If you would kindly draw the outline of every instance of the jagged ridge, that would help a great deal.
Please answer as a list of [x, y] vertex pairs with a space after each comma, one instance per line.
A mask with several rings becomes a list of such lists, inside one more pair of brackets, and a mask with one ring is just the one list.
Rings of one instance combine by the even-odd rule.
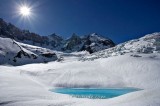
[[108, 38], [105, 38], [100, 35], [99, 35], [95, 33], [87, 35], [86, 35], [83, 37], [81, 37], [77, 35], [74, 33], [73, 34], [69, 39], [64, 39], [61, 37], [55, 34], [56, 33], [46, 36], [41, 36], [35, 33], [30, 32], [27, 30], [22, 30], [13, 25], [13, 24], [5, 22], [4, 20], [0, 18], [0, 37], [5, 37], [14, 39], [17, 41], [32, 45], [38, 46], [51, 49], [53, 50], [57, 50], [65, 52], [83, 51], [87, 51], [90, 53], [97, 52], [97, 51], [109, 48], [115, 46], [114, 42]]

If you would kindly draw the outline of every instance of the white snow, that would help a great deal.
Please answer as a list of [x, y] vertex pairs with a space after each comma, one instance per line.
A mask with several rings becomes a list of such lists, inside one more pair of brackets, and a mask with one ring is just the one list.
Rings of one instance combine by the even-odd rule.
[[[118, 50], [121, 52], [124, 50], [128, 50], [128, 52], [122, 55], [116, 54], [117, 52], [111, 52], [112, 56], [109, 56], [106, 54], [105, 53], [110, 51], [108, 50], [103, 51], [95, 53], [94, 56], [98, 56], [92, 61], [79, 61], [82, 55], [86, 58], [92, 58], [93, 55], [88, 55], [87, 52], [73, 53], [59, 53], [59, 55], [63, 57], [63, 61], [57, 62], [59, 61], [50, 62], [45, 64], [43, 63], [37, 63], [20, 66], [8, 66], [0, 65], [0, 105], [11, 106], [160, 106], [160, 68], [159, 70], [160, 62], [160, 58], [159, 49], [146, 49], [151, 51], [149, 53], [137, 52], [131, 52], [133, 46], [126, 44], [125, 42], [125, 46], [130, 48], [128, 49]], [[76, 98], [72, 97], [68, 95], [55, 93], [49, 90], [57, 87], [94, 88], [114, 88], [131, 87], [138, 88], [142, 89], [142, 90], [126, 94], [118, 97], [107, 99], [98, 99]], [[151, 43], [151, 36], [149, 36], [149, 40], [145, 41], [147, 37], [146, 36], [142, 45], [146, 45], [156, 43]], [[158, 47], [159, 44], [155, 45], [155, 44], [150, 47]], [[134, 41], [134, 43], [138, 44], [138, 41]], [[119, 45], [115, 47], [117, 51]], [[99, 53], [103, 52], [103, 56]], [[109, 58], [102, 58], [106, 56]], [[144, 43], [148, 41], [150, 43]], [[156, 50], [158, 52], [152, 52]]]
[[[83, 61], [85, 62], [75, 60], [71, 61], [57, 62], [52, 62], [45, 64], [32, 64], [21, 66], [14, 67], [8, 66], [0, 66], [0, 98], [0, 104], [5, 104], [9, 106], [23, 106], [27, 105], [47, 106], [47, 105], [64, 106], [68, 105], [71, 106], [102, 106], [106, 105], [119, 106], [144, 106], [148, 105], [155, 106], [159, 106], [160, 102], [160, 91], [159, 93], [160, 85], [160, 72], [159, 68], [160, 64], [159, 59], [160, 61], [160, 54], [146, 54], [148, 55], [141, 54], [142, 57], [133, 57], [129, 55], [118, 56], [105, 59], [99, 59], [92, 61]], [[69, 97], [71, 96], [54, 93], [48, 90], [55, 87], [92, 87], [99, 88], [112, 87], [110, 88], [117, 87], [133, 87], [143, 89], [143, 90], [131, 93], [121, 96], [115, 98], [102, 100], [94, 99], [95, 100], [87, 99], [83, 99]]]

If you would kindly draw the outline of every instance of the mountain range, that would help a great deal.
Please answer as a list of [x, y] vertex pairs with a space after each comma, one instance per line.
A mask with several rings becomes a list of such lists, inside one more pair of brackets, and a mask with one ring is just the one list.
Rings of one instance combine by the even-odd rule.
[[[99, 58], [105, 58], [127, 54], [131, 54], [132, 57], [140, 57], [142, 56], [138, 54], [145, 54], [160, 53], [160, 33], [158, 32], [150, 34], [145, 35], [145, 36], [138, 39], [131, 40], [117, 45], [110, 39], [102, 36], [96, 33], [94, 33], [82, 36], [79, 36], [74, 33], [73, 34], [70, 38], [66, 39], [64, 39], [60, 36], [56, 35], [55, 33], [47, 36], [41, 36], [35, 33], [30, 32], [27, 30], [22, 30], [18, 28], [10, 23], [5, 22], [3, 19], [0, 19], [0, 64], [22, 65], [24, 64], [33, 63], [44, 63], [57, 60], [57, 61], [61, 61], [65, 59], [66, 57], [69, 62], [69, 58], [70, 56], [72, 61], [73, 57], [77, 59], [82, 61], [98, 59]], [[80, 51], [84, 51], [85, 52], [80, 52]], [[155, 57], [150, 57], [153, 58]]]
[[90, 53], [92, 53], [115, 46], [115, 44], [111, 39], [107, 38], [104, 37], [96, 33], [94, 33], [82, 36], [79, 36], [74, 33], [73, 33], [71, 37], [67, 39], [63, 39], [62, 37], [57, 35], [54, 33], [50, 35], [46, 36], [42, 36], [35, 33], [31, 32], [28, 30], [22, 30], [19, 28], [10, 23], [5, 22], [1, 17], [0, 19], [0, 37], [10, 38], [16, 40], [16, 41], [28, 44], [42, 47], [65, 52], [83, 51], [87, 51]]

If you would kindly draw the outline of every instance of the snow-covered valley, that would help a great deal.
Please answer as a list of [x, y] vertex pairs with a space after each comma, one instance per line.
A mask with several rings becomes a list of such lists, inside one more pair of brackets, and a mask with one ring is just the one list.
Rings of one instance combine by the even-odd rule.
[[[102, 106], [106, 105], [119, 106], [144, 106], [148, 105], [155, 106], [159, 106], [160, 92], [159, 93], [160, 85], [160, 76], [159, 78], [160, 73], [159, 69], [160, 61], [159, 63], [160, 55], [158, 54], [149, 54], [147, 55], [142, 55], [142, 57], [134, 57], [127, 55], [112, 57], [105, 59], [100, 59], [93, 61], [84, 61], [86, 62], [72, 60], [74, 61], [70, 62], [52, 62], [45, 64], [30, 64], [22, 66], [15, 66], [17, 67], [9, 66], [0, 66], [0, 98], [0, 104], [8, 106], [28, 106], [32, 105], [43, 106], [51, 105], [56, 106], [67, 106], [65, 105], [74, 106], [86, 106], [84, 105], [91, 106]], [[103, 88], [108, 87], [115, 88], [124, 87], [133, 87], [143, 89], [143, 90], [135, 92], [120, 96], [115, 98], [102, 100], [98, 99], [94, 100], [88, 99], [83, 99], [73, 98], [67, 95], [60, 94], [54, 93], [48, 90], [55, 87], [78, 87], [82, 88], [86, 87], [95, 88]]]
[[[124, 44], [117, 45], [116, 47], [97, 52], [91, 55], [84, 51], [84, 52], [67, 53], [57, 52], [58, 57], [59, 56], [64, 58], [59, 61], [54, 61], [46, 63], [36, 63], [23, 65], [19, 66], [3, 65], [0, 66], [0, 106], [58, 106], [116, 106], [160, 106], [160, 68], [159, 70], [160, 63], [159, 44], [160, 40], [159, 33], [156, 34], [154, 33], [139, 40], [129, 41]], [[130, 93], [120, 96], [114, 98], [106, 99], [98, 99], [76, 98], [72, 97], [68, 95], [51, 92], [50, 89], [56, 88], [58, 87], [81, 88], [117, 88], [130, 87], [142, 89], [142, 90]], [[29, 51], [31, 51], [31, 47], [27, 46]], [[27, 48], [21, 44], [22, 47]], [[119, 50], [119, 46], [121, 49]]]

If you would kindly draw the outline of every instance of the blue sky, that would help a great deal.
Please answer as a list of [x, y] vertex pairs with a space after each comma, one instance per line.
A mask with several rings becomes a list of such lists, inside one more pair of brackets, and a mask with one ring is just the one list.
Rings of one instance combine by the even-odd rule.
[[[0, 17], [7, 21], [12, 23], [18, 27], [24, 29], [28, 29], [33, 32], [37, 33], [41, 35], [48, 35], [54, 33], [66, 38], [72, 35], [73, 32], [79, 35], [83, 35], [95, 32], [107, 37], [111, 38], [114, 42], [119, 43], [123, 42], [128, 40], [137, 38], [149, 33], [156, 32], [160, 32], [160, 0], [0, 0]], [[24, 3], [32, 7], [32, 11], [33, 15], [31, 15], [28, 19], [20, 17], [17, 13], [18, 7], [16, 6], [21, 4]]]

